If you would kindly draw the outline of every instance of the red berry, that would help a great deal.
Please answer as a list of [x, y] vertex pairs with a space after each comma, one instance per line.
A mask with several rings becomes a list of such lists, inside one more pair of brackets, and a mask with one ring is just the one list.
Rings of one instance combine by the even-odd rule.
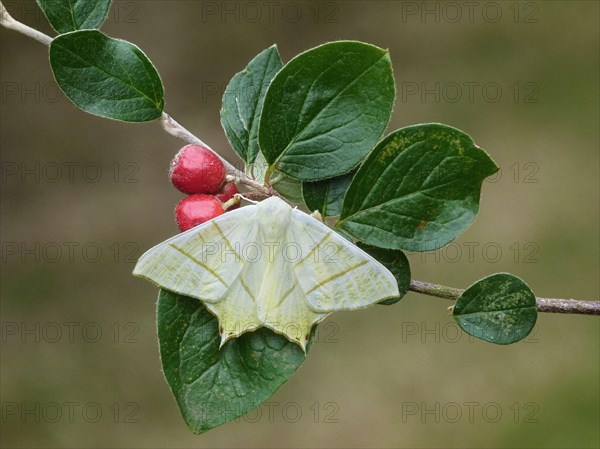
[[224, 181], [226, 174], [226, 170], [222, 161], [211, 151], [206, 147], [195, 145], [186, 145], [180, 150], [171, 163], [170, 174], [171, 181], [176, 188], [185, 193], [190, 194], [210, 194], [218, 192]]
[[175, 210], [176, 221], [181, 231], [183, 232], [212, 219], [224, 213], [224, 210], [220, 201], [213, 196], [202, 194], [196, 194], [188, 197], [179, 202]]
[[[237, 194], [239, 193], [238, 189], [234, 183], [226, 183], [217, 194], [213, 195], [223, 203], [225, 203], [231, 199]], [[239, 203], [231, 206], [226, 210], [228, 211], [236, 209], [239, 207]]]

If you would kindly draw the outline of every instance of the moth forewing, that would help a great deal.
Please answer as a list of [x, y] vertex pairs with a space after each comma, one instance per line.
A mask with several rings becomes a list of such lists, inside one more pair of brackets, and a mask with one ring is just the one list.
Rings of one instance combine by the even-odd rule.
[[242, 259], [237, 257], [232, 241], [239, 242], [253, 238], [252, 234], [256, 231], [256, 209], [252, 207], [245, 207], [230, 212], [175, 236], [155, 246], [142, 255], [135, 266], [133, 274], [149, 280], [161, 288], [210, 303], [221, 301], [226, 294], [232, 278], [236, 278], [243, 267]]

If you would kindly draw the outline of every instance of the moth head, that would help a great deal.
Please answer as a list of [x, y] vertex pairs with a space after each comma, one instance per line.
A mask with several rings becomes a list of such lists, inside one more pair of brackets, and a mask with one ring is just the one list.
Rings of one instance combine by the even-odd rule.
[[260, 230], [264, 238], [271, 240], [279, 240], [282, 233], [288, 226], [291, 218], [292, 208], [284, 201], [277, 197], [271, 197], [257, 204], [257, 213]]

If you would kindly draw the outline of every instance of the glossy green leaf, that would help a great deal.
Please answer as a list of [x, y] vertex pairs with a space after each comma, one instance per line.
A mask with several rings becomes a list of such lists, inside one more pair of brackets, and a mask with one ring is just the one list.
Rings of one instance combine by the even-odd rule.
[[125, 41], [111, 38], [96, 30], [83, 30], [60, 35], [52, 41], [50, 48], [50, 61], [56, 81], [69, 99], [86, 112], [103, 117], [130, 122], [142, 122], [156, 119], [161, 116], [164, 105], [162, 82], [156, 70], [148, 58], [137, 46]]
[[157, 320], [161, 359], [165, 376], [180, 408], [185, 421], [193, 432], [199, 434], [244, 415], [270, 397], [298, 368], [306, 358], [300, 346], [266, 328], [244, 334], [238, 338], [229, 341], [219, 350], [220, 337], [217, 319], [196, 299], [161, 290], [157, 306]]
[[283, 173], [277, 171], [272, 174], [272, 187], [287, 200], [294, 204], [298, 205], [303, 204], [302, 182]]
[[442, 247], [454, 239], [472, 223], [478, 211], [482, 181], [499, 169], [486, 152], [476, 146], [468, 135], [449, 126], [438, 124], [423, 124], [397, 130], [381, 141], [369, 155], [354, 177], [345, 198], [340, 219], [336, 225], [358, 240], [377, 247], [415, 251], [428, 251]]
[[223, 96], [221, 115], [221, 123], [230, 142], [232, 147], [247, 164], [253, 164], [259, 151], [258, 138], [258, 127], [266, 91], [275, 74], [282, 68], [283, 64], [276, 46], [272, 46], [255, 57], [242, 72], [237, 73], [231, 80]]
[[[278, 171], [269, 174], [272, 187], [287, 200], [292, 203], [298, 205], [303, 203], [302, 188], [302, 182], [294, 178], [288, 176]], [[266, 186], [265, 177], [268, 171], [268, 165], [263, 154], [259, 151], [253, 164], [249, 165], [250, 168], [249, 173], [251, 177]]]
[[37, 0], [38, 4], [48, 19], [53, 28], [60, 34], [84, 29], [95, 29], [100, 27], [107, 17], [111, 2], [111, 0]]
[[312, 181], [334, 177], [348, 172], [358, 165], [380, 138], [389, 120], [395, 95], [394, 79], [389, 54], [386, 50], [362, 42], [342, 41], [322, 45], [299, 55], [287, 64], [278, 72], [268, 89], [265, 99], [259, 129], [259, 139], [260, 147], [273, 171], [277, 169], [293, 177], [307, 181]]
[[469, 334], [486, 341], [502, 345], [514, 343], [525, 338], [532, 331], [537, 319], [536, 297], [525, 282], [516, 276], [506, 273], [500, 273], [483, 278], [466, 289], [457, 301], [453, 311], [453, 315], [460, 327]]
[[303, 182], [302, 187], [303, 199], [310, 211], [318, 210], [323, 217], [334, 217], [340, 215], [343, 201], [355, 171], [353, 171], [347, 174], [321, 181], [311, 182]]
[[400, 301], [406, 294], [409, 290], [411, 278], [411, 274], [409, 262], [405, 254], [399, 250], [392, 250], [374, 247], [360, 243], [358, 243], [358, 247], [362, 249], [376, 259], [388, 269], [393, 274], [397, 281], [400, 294], [399, 297], [387, 299], [378, 303], [384, 305], [391, 305]]

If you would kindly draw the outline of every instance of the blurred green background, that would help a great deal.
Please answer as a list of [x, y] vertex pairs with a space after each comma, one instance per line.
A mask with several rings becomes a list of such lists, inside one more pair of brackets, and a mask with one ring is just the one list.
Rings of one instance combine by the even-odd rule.
[[[16, 33], [1, 28], [1, 149], [2, 315], [1, 378], [3, 447], [53, 448], [122, 447], [369, 447], [570, 448], [599, 446], [599, 319], [592, 317], [542, 314], [531, 337], [507, 348], [472, 340], [458, 332], [447, 310], [449, 301], [410, 294], [397, 305], [333, 315], [323, 327], [305, 365], [263, 407], [244, 418], [196, 437], [187, 430], [161, 372], [155, 327], [155, 287], [130, 275], [135, 259], [145, 250], [176, 232], [172, 210], [182, 195], [167, 182], [168, 163], [182, 143], [163, 132], [157, 123], [132, 125], [101, 119], [81, 112], [57, 93], [44, 46]], [[475, 2], [326, 1], [220, 2], [157, 0], [115, 2], [103, 31], [138, 44], [157, 66], [165, 85], [167, 112], [232, 161], [236, 160], [219, 124], [220, 97], [229, 79], [260, 51], [277, 42], [284, 61], [313, 46], [336, 39], [357, 39], [390, 49], [398, 93], [390, 129], [422, 122], [443, 122], [468, 132], [503, 168], [499, 175], [484, 184], [480, 214], [473, 226], [445, 250], [410, 256], [414, 278], [463, 288], [485, 275], [506, 270], [525, 279], [538, 296], [589, 299], [599, 298], [599, 3], [595, 1]], [[53, 33], [32, 1], [4, 1], [14, 17], [48, 33]]]

